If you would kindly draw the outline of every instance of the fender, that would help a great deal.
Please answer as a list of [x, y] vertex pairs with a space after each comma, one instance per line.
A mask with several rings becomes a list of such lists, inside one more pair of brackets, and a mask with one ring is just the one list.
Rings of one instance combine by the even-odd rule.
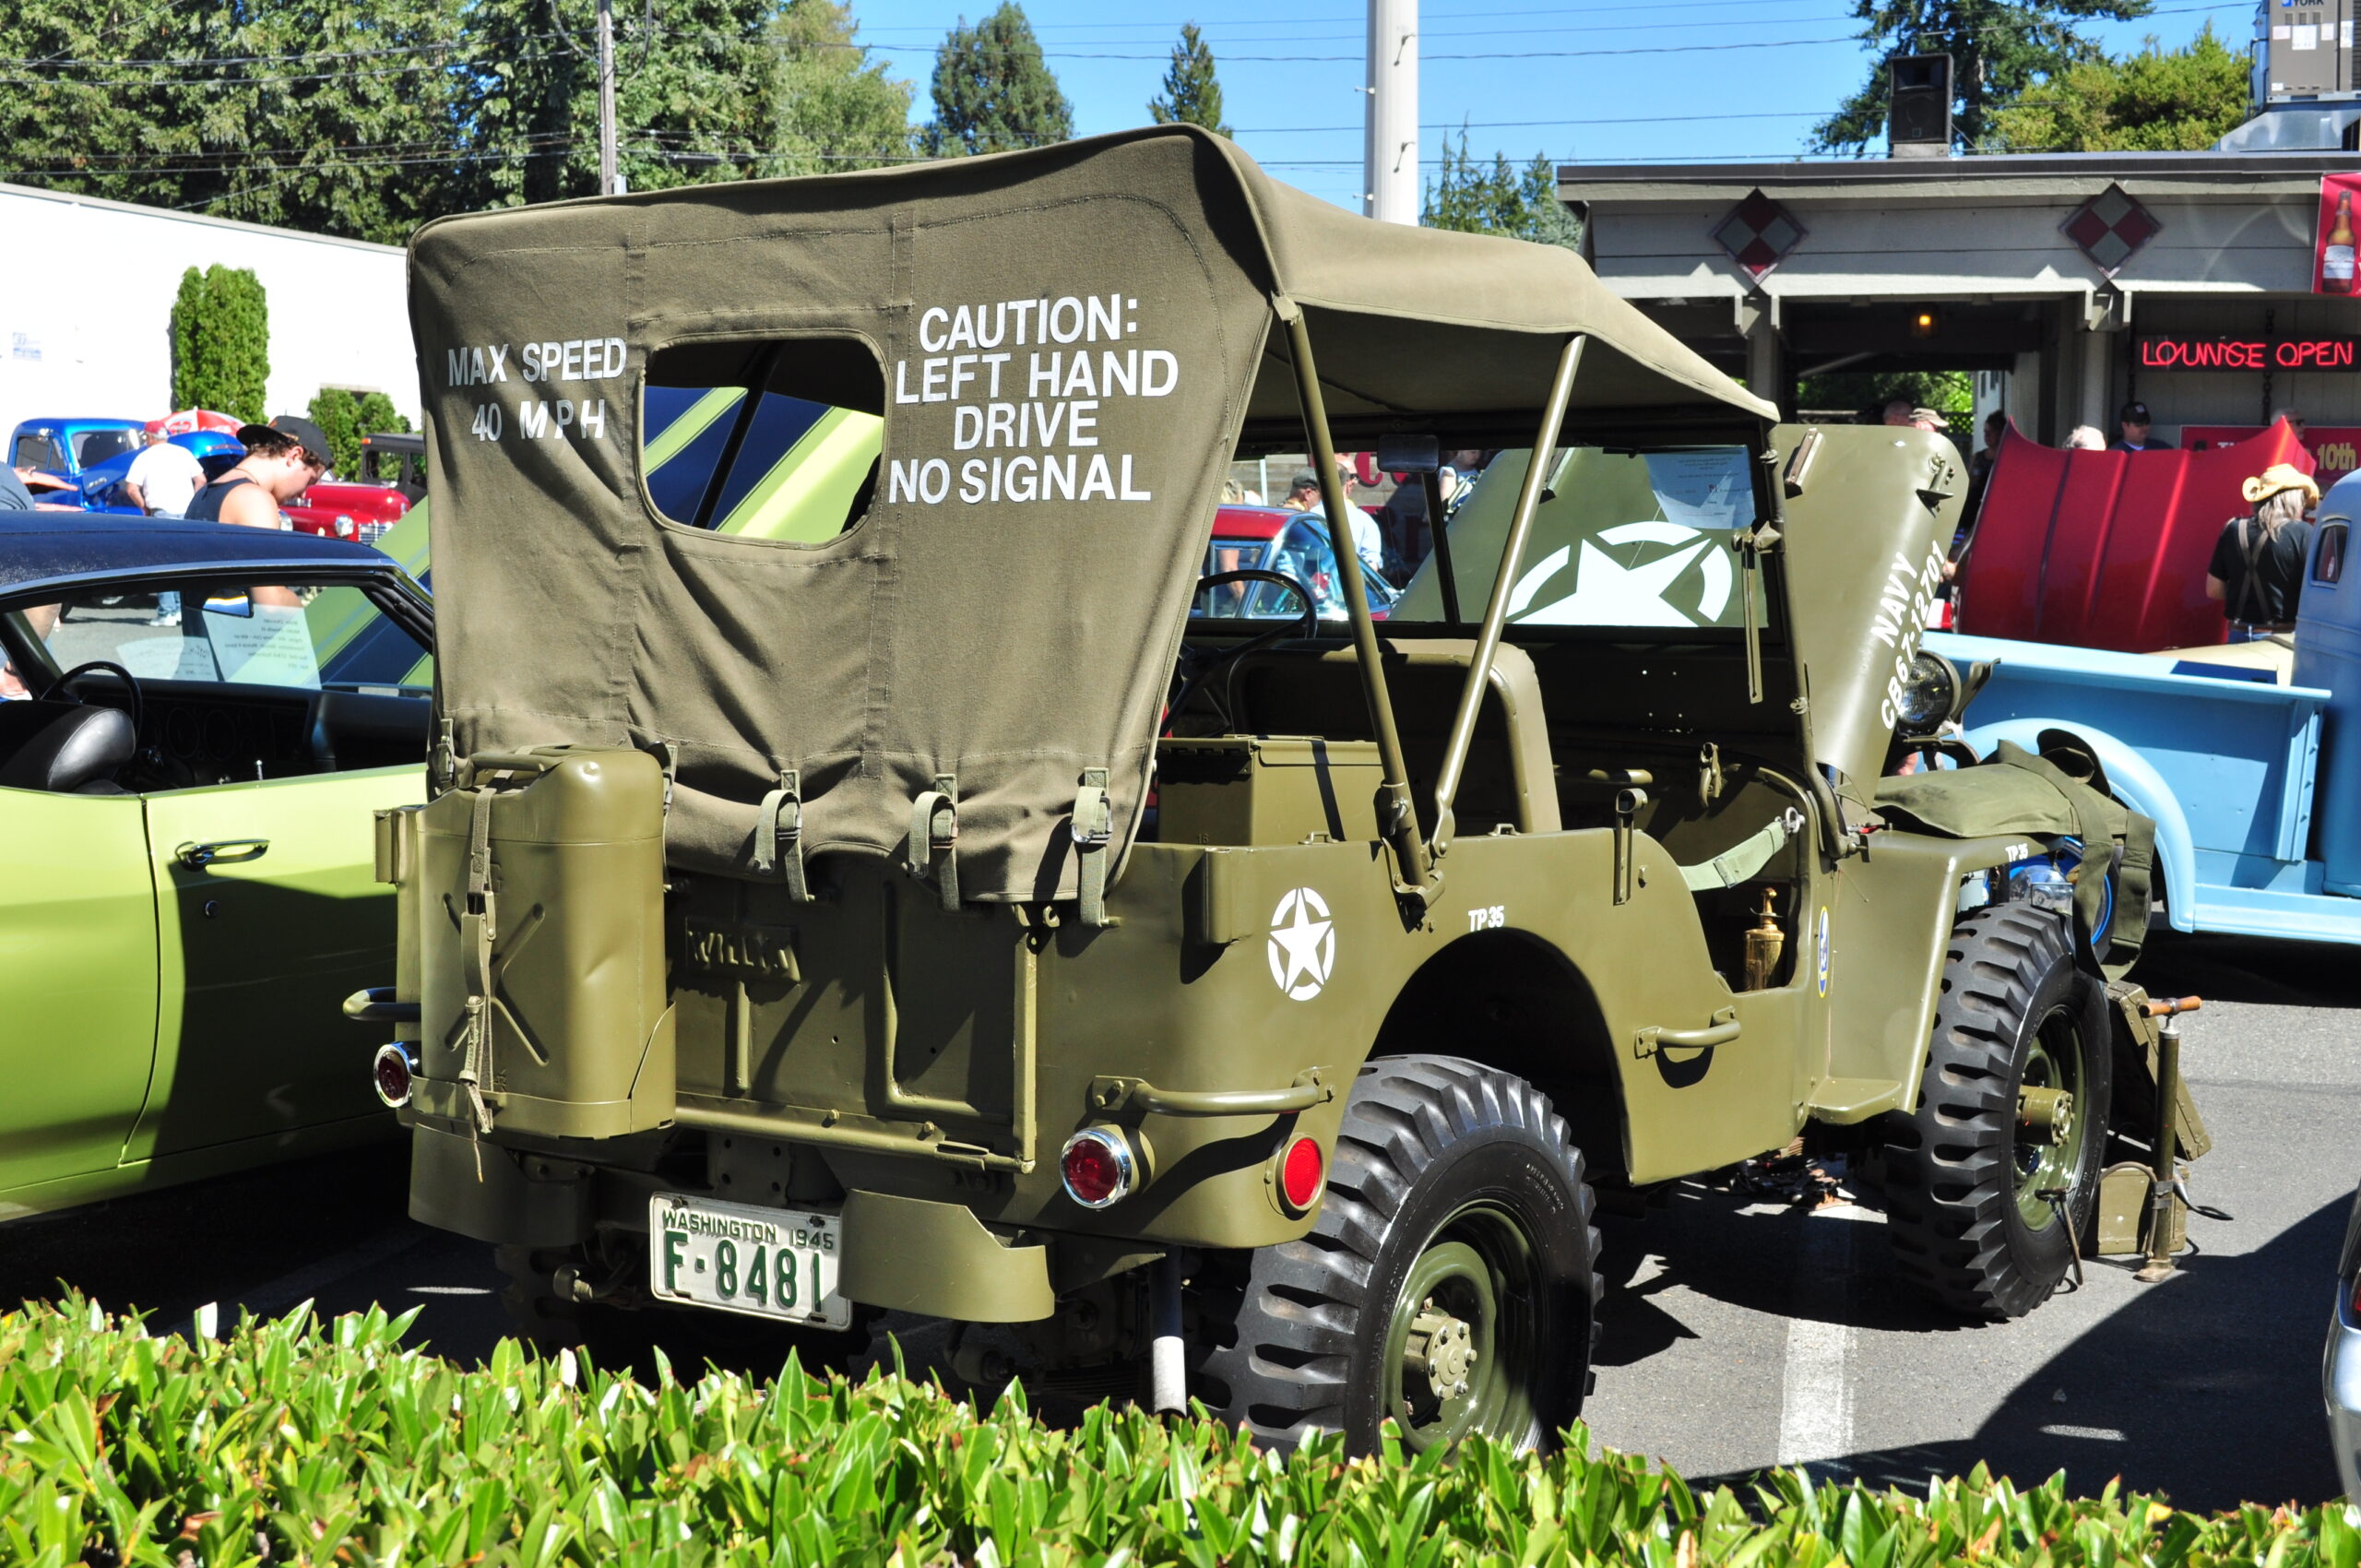
[[2155, 863], [2164, 877], [2166, 918], [2174, 931], [2195, 931], [2195, 877], [2192, 832], [2177, 799], [2151, 763], [2142, 754], [2114, 735], [2083, 722], [2035, 718], [2018, 718], [1967, 729], [1963, 738], [1980, 754], [1987, 755], [2004, 740], [2037, 752], [2037, 737], [2044, 731], [2061, 731], [2082, 739], [2100, 760], [2112, 790], [2126, 805], [2150, 817], [2156, 824]]

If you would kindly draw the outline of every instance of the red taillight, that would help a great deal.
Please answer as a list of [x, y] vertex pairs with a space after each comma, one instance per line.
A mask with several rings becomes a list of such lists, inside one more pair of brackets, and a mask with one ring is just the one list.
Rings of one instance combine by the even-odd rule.
[[407, 1051], [400, 1044], [389, 1043], [379, 1048], [373, 1064], [373, 1085], [379, 1098], [388, 1108], [398, 1109], [409, 1101], [411, 1091], [412, 1067]]
[[1302, 1136], [1298, 1138], [1285, 1152], [1279, 1170], [1279, 1184], [1282, 1199], [1289, 1209], [1300, 1212], [1310, 1209], [1320, 1195], [1324, 1181], [1324, 1161], [1320, 1145], [1313, 1137]]
[[1133, 1183], [1134, 1163], [1129, 1146], [1120, 1134], [1109, 1129], [1093, 1127], [1075, 1134], [1065, 1145], [1060, 1161], [1062, 1182], [1068, 1195], [1080, 1206], [1094, 1209], [1107, 1208], [1129, 1194]]

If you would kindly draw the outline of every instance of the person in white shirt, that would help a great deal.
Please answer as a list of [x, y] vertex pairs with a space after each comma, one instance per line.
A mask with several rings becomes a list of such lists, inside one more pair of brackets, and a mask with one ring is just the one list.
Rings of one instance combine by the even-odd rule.
[[[1384, 558], [1383, 540], [1375, 518], [1362, 508], [1348, 503], [1347, 523], [1356, 552], [1372, 571], [1382, 571]], [[1308, 471], [1297, 475], [1282, 505], [1290, 509], [1325, 516], [1325, 506], [1317, 476]]]
[[168, 439], [160, 430], [147, 432], [147, 445], [130, 465], [124, 486], [126, 498], [147, 515], [174, 517], [184, 516], [193, 497], [207, 483], [201, 464], [193, 453]]

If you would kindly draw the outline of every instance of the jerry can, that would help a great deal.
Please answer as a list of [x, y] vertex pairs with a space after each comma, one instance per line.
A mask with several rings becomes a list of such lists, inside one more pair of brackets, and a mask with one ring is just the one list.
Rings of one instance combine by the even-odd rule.
[[655, 757], [627, 749], [552, 747], [470, 757], [457, 786], [427, 803], [405, 827], [415, 850], [398, 857], [417, 886], [403, 889], [403, 945], [418, 954], [414, 974], [420, 1010], [416, 1109], [474, 1127], [552, 1137], [612, 1137], [667, 1124], [674, 1108], [675, 1042], [667, 995], [663, 899], [664, 775]]

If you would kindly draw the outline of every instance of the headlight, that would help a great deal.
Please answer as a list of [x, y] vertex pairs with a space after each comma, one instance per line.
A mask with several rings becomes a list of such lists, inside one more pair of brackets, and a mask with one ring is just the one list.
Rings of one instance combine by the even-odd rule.
[[1930, 735], [1956, 715], [1960, 706], [1961, 682], [1957, 668], [1940, 655], [1922, 650], [1915, 656], [1908, 679], [1903, 683], [1896, 707], [1897, 727], [1903, 735], [1914, 738]]

